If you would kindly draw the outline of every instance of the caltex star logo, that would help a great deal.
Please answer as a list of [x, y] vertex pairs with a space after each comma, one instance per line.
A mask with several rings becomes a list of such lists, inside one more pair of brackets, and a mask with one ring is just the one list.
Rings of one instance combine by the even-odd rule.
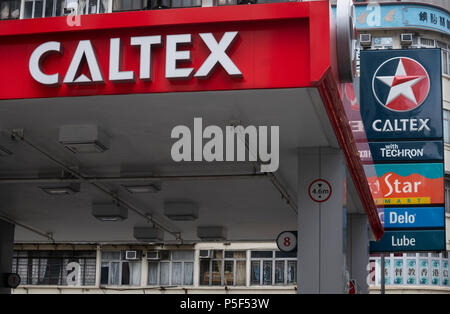
[[375, 73], [372, 82], [373, 92], [378, 102], [387, 109], [398, 112], [406, 112], [418, 108], [424, 102], [428, 95], [430, 88], [430, 80], [427, 72], [423, 66], [418, 62], [410, 58], [402, 57], [397, 57], [388, 60], [381, 64]]

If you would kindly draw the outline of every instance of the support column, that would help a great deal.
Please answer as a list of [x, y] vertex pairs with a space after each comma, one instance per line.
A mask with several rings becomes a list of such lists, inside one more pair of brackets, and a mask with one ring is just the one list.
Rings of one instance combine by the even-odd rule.
[[[299, 173], [298, 188], [298, 203], [299, 207], [298, 222], [298, 293], [343, 293], [345, 288], [344, 276], [345, 270], [344, 235], [344, 220], [346, 215], [343, 196], [345, 192], [345, 167], [344, 158], [341, 150], [326, 148], [308, 148], [299, 150], [298, 169]], [[332, 193], [329, 199], [323, 203], [314, 202], [310, 197], [308, 192], [310, 184], [317, 179], [323, 179], [330, 183], [332, 189]]]
[[0, 294], [11, 294], [11, 289], [6, 286], [4, 278], [6, 273], [11, 273], [12, 269], [13, 250], [14, 240], [14, 225], [4, 221], [0, 221]]
[[368, 276], [367, 266], [369, 262], [369, 229], [367, 216], [363, 214], [350, 214], [348, 217], [348, 244], [347, 259], [350, 271], [350, 278], [355, 280], [360, 294], [368, 294], [367, 276]]

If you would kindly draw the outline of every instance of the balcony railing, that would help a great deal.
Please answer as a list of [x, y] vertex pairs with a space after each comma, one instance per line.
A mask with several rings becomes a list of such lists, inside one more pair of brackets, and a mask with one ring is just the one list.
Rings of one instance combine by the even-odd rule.
[[275, 3], [284, 2], [299, 2], [307, 0], [113, 0], [111, 6], [109, 0], [2, 0], [0, 3], [0, 20], [15, 19], [21, 19], [62, 16], [72, 14], [78, 15], [128, 11], [168, 9], [190, 7], [215, 6], [249, 4]]
[[[447, 10], [448, 12], [450, 9], [450, 1], [448, 0], [354, 0], [352, 1], [356, 4], [367, 3], [411, 3], [430, 4], [436, 6], [438, 6]], [[331, 4], [334, 5], [336, 4], [337, 0], [330, 0]]]

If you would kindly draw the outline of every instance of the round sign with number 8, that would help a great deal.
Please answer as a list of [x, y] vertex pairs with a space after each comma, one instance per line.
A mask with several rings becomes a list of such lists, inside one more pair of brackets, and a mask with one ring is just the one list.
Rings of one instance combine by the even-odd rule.
[[280, 251], [287, 252], [291, 252], [296, 250], [297, 248], [297, 232], [295, 231], [287, 231], [280, 233], [280, 234], [277, 239], [277, 245], [280, 250]]

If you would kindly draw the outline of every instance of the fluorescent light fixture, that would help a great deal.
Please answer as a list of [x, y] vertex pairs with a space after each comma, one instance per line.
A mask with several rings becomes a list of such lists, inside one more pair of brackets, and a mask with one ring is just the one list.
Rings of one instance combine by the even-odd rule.
[[92, 206], [92, 215], [97, 219], [101, 221], [122, 221], [128, 219], [128, 210], [123, 207], [113, 203], [94, 203]]
[[68, 195], [72, 194], [77, 193], [80, 191], [80, 184], [78, 183], [74, 183], [69, 185], [63, 186], [50, 186], [40, 187], [43, 191], [51, 195]]
[[61, 126], [59, 130], [59, 142], [66, 147], [66, 148], [74, 153], [100, 153], [108, 150], [109, 139], [105, 133], [95, 125], [68, 125], [64, 126]]
[[122, 185], [128, 192], [133, 194], [142, 193], [156, 193], [160, 191], [161, 189], [162, 188], [158, 185], [154, 184], [146, 184], [144, 185]]
[[164, 234], [162, 230], [152, 227], [134, 227], [133, 232], [134, 237], [138, 240], [141, 241], [150, 243], [154, 243], [163, 242]]
[[12, 155], [12, 152], [5, 148], [1, 146], [0, 147], [0, 157], [4, 157]]
[[164, 204], [164, 215], [170, 219], [176, 221], [192, 221], [198, 219], [198, 207], [196, 204], [187, 202], [168, 202]]
[[224, 241], [226, 238], [226, 228], [222, 226], [199, 226], [201, 227], [197, 227], [197, 237], [204, 241]]

